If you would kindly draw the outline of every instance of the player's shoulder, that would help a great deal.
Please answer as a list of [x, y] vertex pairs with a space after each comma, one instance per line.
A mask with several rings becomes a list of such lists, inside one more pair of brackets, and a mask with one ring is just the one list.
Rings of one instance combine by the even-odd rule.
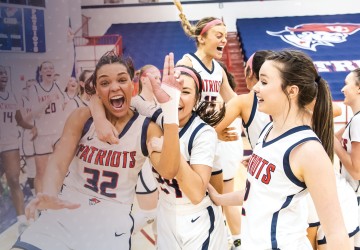
[[192, 61], [189, 54], [184, 54], [182, 58], [175, 64], [178, 65], [183, 65], [191, 67], [193, 66]]

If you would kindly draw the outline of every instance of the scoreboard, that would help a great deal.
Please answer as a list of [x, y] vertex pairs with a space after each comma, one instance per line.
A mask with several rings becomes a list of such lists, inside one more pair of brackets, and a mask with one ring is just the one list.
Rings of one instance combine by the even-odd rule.
[[24, 52], [35, 53], [46, 52], [45, 39], [44, 10], [43, 8], [26, 5], [0, 4], [0, 52]]

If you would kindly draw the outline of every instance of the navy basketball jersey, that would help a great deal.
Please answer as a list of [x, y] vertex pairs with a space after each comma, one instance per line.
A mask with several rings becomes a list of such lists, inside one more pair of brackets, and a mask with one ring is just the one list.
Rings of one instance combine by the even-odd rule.
[[140, 170], [148, 155], [146, 143], [147, 130], [150, 120], [134, 112], [134, 116], [130, 119], [119, 136], [120, 143], [111, 145], [105, 142], [100, 141], [96, 136], [95, 127], [91, 118], [85, 125], [83, 133], [68, 176], [65, 183], [67, 187], [72, 187], [83, 193], [94, 196], [100, 199], [105, 199], [110, 200], [124, 204], [132, 204], [134, 199], [135, 192], [135, 188]]
[[272, 128], [272, 122], [263, 131], [248, 163], [248, 169], [242, 216], [242, 248], [247, 249], [290, 249], [289, 245], [293, 244], [306, 238], [307, 219], [306, 200], [307, 188], [304, 182], [299, 181], [292, 172], [289, 159], [290, 153], [297, 146], [310, 140], [318, 140], [316, 134], [307, 126], [301, 126], [293, 128], [276, 138], [266, 142], [266, 138]]

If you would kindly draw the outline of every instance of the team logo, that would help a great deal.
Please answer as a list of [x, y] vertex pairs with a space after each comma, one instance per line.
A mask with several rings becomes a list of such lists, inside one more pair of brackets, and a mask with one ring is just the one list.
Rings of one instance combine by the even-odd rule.
[[266, 31], [268, 35], [276, 36], [280, 37], [283, 41], [299, 48], [309, 50], [316, 51], [316, 46], [320, 45], [329, 46], [335, 46], [334, 44], [346, 42], [348, 36], [353, 34], [360, 30], [360, 24], [350, 23], [309, 23], [307, 24], [301, 24], [294, 27], [290, 27], [286, 26], [284, 30], [276, 32], [270, 31]]
[[89, 199], [89, 205], [95, 205], [101, 201], [99, 200], [98, 199], [94, 197], [94, 198]]

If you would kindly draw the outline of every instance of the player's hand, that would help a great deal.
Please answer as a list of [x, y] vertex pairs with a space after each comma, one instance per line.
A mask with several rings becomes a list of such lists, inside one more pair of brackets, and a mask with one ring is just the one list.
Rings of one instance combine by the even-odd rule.
[[179, 98], [179, 93], [181, 93], [183, 84], [183, 80], [179, 80], [180, 72], [174, 70], [175, 65], [174, 64], [174, 53], [169, 53], [164, 60], [164, 66], [162, 80], [161, 85], [151, 74], [147, 74], [147, 76], [150, 80], [153, 92], [156, 98], [160, 103], [164, 103], [170, 100], [175, 98]]
[[211, 184], [208, 184], [207, 190], [208, 190], [209, 195], [211, 199], [214, 203], [214, 204], [218, 206], [221, 205], [220, 202], [220, 196], [221, 196]]
[[32, 138], [30, 140], [32, 141], [36, 138], [38, 134], [37, 129], [37, 127], [33, 126], [33, 128], [31, 130]]
[[228, 127], [222, 130], [222, 131], [218, 133], [218, 138], [223, 141], [235, 141], [239, 139], [239, 136], [237, 132], [235, 127]]
[[150, 156], [152, 152], [159, 152], [159, 154], [162, 150], [163, 140], [163, 136], [159, 137], [161, 138], [157, 137], [153, 137], [148, 141], [147, 146], [149, 154]]
[[183, 80], [180, 79], [180, 71], [175, 72], [174, 67], [174, 57], [173, 53], [169, 53], [164, 60], [164, 65], [162, 81], [161, 85], [159, 85], [155, 78], [150, 74], [147, 75], [149, 78], [152, 86], [153, 92], [156, 98], [160, 104], [164, 115], [164, 124], [179, 124], [178, 117], [178, 109], [180, 97], [183, 85]]
[[119, 133], [110, 121], [107, 120], [107, 119], [99, 121], [98, 119], [96, 122], [94, 118], [94, 121], [96, 134], [99, 140], [106, 142], [110, 144], [117, 144], [120, 142], [119, 141], [118, 137]]
[[248, 166], [249, 161], [251, 157], [251, 155], [247, 155], [249, 156], [244, 156], [241, 162], [244, 167], [247, 168]]
[[35, 219], [35, 214], [37, 210], [50, 209], [57, 210], [66, 208], [69, 209], [75, 209], [80, 207], [80, 204], [74, 203], [64, 200], [60, 199], [56, 196], [51, 195], [43, 193], [38, 193], [34, 199], [30, 201], [30, 203], [26, 206], [25, 210], [25, 214], [28, 220]]

